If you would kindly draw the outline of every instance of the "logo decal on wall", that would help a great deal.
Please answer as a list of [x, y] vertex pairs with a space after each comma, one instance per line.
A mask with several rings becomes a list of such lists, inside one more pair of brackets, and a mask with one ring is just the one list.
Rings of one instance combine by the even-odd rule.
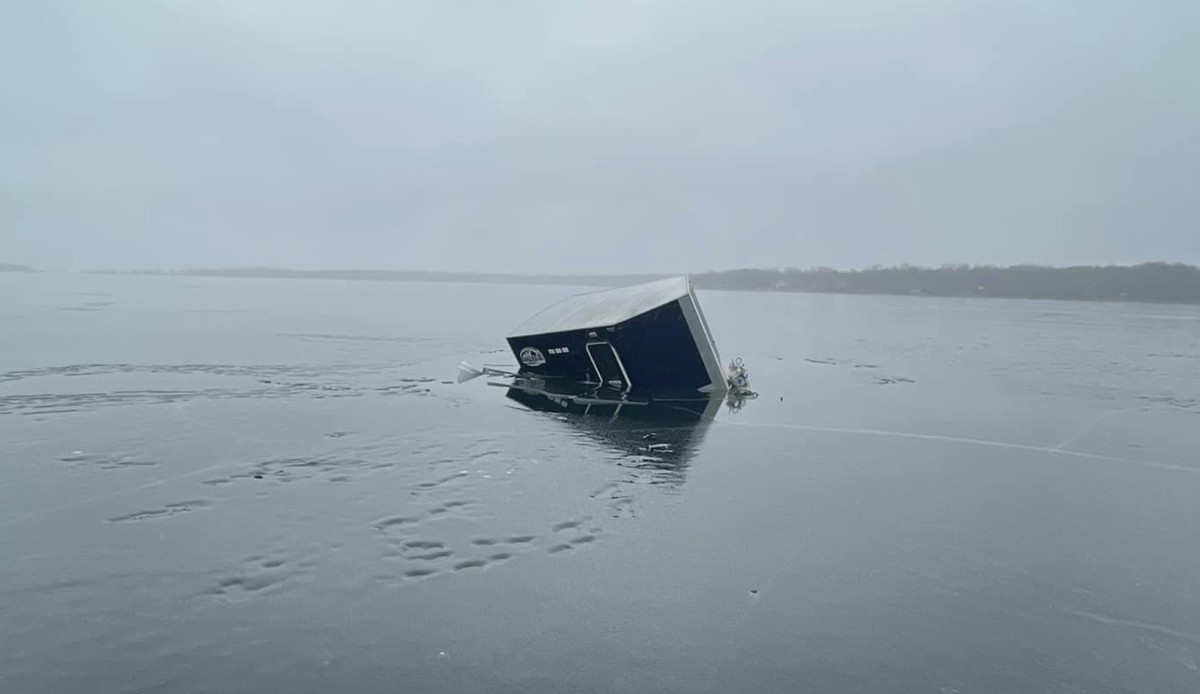
[[525, 366], [534, 367], [542, 365], [546, 363], [546, 359], [543, 353], [537, 347], [525, 347], [520, 352], [520, 360]]

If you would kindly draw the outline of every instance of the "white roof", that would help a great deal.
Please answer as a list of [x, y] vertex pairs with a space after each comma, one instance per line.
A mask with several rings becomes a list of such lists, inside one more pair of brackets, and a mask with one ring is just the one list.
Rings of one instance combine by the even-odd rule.
[[690, 290], [690, 284], [686, 275], [638, 285], [598, 291], [573, 296], [549, 307], [527, 320], [508, 336], [517, 337], [611, 326], [642, 314], [688, 295]]

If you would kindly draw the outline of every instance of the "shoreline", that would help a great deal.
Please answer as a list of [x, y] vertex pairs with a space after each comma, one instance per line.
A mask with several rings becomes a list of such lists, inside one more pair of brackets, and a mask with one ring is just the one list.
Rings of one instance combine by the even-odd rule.
[[[334, 280], [351, 281], [470, 284], [595, 287], [603, 288], [659, 279], [671, 275], [606, 275], [602, 276], [512, 275], [481, 273], [459, 273], [388, 271], [340, 271], [266, 270], [248, 269], [244, 270], [131, 271], [85, 271], [81, 274], [120, 276], [240, 279]], [[1200, 286], [1196, 299], [1164, 297], [1098, 295], [1094, 296], [1073, 296], [1051, 293], [1032, 295], [1002, 292], [939, 292], [907, 290], [793, 287], [787, 286], [733, 286], [721, 281], [723, 273], [696, 273], [692, 275], [696, 289], [702, 291], [747, 292], [770, 294], [819, 294], [841, 296], [880, 296], [961, 299], [994, 299], [1195, 306], [1200, 304]], [[766, 274], [777, 275], [772, 271], [762, 271]]]

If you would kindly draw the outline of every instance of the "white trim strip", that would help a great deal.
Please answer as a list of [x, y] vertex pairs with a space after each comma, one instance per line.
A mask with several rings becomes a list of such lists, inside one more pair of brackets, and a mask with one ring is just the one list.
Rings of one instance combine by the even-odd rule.
[[707, 331], [707, 326], [689, 282], [688, 296], [678, 299], [693, 340], [699, 352], [710, 379], [710, 384], [699, 389], [702, 392], [726, 392], [728, 388], [723, 374], [721, 370], [720, 362], [715, 345]]
[[688, 295], [691, 299], [695, 308], [707, 340], [716, 358], [719, 367], [721, 362], [719, 352], [716, 346], [715, 341], [699, 303], [689, 276], [686, 276], [686, 282]]

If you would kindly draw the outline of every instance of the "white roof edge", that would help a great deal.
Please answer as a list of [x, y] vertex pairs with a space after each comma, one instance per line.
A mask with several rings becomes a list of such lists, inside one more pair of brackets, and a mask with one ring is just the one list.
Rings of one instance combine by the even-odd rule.
[[601, 289], [568, 297], [543, 309], [513, 330], [507, 337], [514, 338], [615, 325], [671, 302], [692, 295], [690, 275], [680, 275], [634, 285]]

